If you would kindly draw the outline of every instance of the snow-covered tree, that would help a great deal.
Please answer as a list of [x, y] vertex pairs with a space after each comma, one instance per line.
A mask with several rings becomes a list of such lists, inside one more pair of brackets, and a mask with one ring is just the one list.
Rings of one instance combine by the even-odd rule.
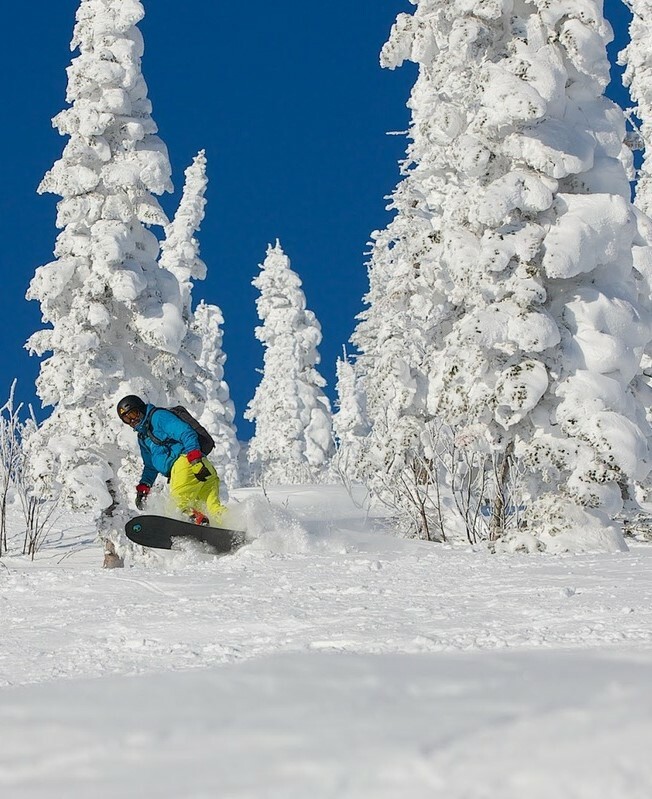
[[636, 203], [647, 215], [652, 215], [652, 2], [648, 0], [623, 0], [632, 12], [633, 16], [630, 26], [630, 42], [625, 50], [620, 54], [619, 61], [626, 67], [623, 79], [625, 85], [629, 87], [632, 98], [636, 105], [634, 109], [640, 123], [639, 135], [644, 149], [643, 164], [637, 177], [636, 192]]
[[[630, 111], [630, 121], [635, 129], [629, 135], [629, 143], [633, 150], [643, 150], [642, 166], [636, 175], [635, 205], [641, 210], [638, 220], [646, 246], [634, 246], [634, 264], [640, 276], [642, 298], [647, 299], [652, 292], [652, 237], [652, 221], [646, 216], [652, 212], [652, 5], [648, 0], [624, 0], [632, 12], [629, 44], [619, 57], [619, 63], [626, 67], [622, 80], [629, 89], [635, 105]], [[640, 401], [647, 407], [648, 419], [652, 421], [652, 347], [648, 346], [642, 360], [642, 372], [636, 380], [636, 388]], [[642, 490], [649, 496], [651, 489], [649, 475]]]
[[371, 300], [380, 294], [393, 311], [367, 311], [363, 324], [382, 319], [406, 332], [388, 354], [376, 322], [371, 331], [359, 327], [355, 340], [362, 351], [360, 369], [373, 426], [385, 403], [393, 409], [387, 427], [388, 442], [374, 460], [388, 468], [403, 449], [414, 451], [432, 420], [448, 424], [464, 447], [488, 454], [496, 535], [505, 529], [503, 482], [515, 461], [530, 474], [522, 488], [526, 524], [555, 546], [574, 546], [562, 533], [582, 528], [594, 534], [590, 544], [622, 545], [612, 520], [621, 511], [626, 486], [649, 472], [648, 425], [631, 386], [651, 334], [649, 305], [641, 301], [639, 277], [633, 265], [633, 246], [643, 246], [641, 223], [630, 202], [623, 112], [603, 96], [610, 77], [606, 46], [612, 35], [598, 0], [469, 0], [415, 0], [415, 14], [400, 14], [382, 54], [383, 66], [393, 68], [410, 59], [419, 65], [419, 77], [410, 101], [413, 118], [405, 181], [394, 197], [407, 199], [390, 228], [387, 246], [378, 235], [371, 265]]
[[412, 143], [403, 167], [404, 179], [392, 195], [390, 207], [397, 213], [385, 230], [374, 232], [369, 272], [370, 289], [365, 298], [368, 307], [360, 316], [360, 322], [352, 338], [359, 351], [355, 366], [357, 391], [364, 393], [365, 411], [371, 433], [356, 443], [358, 476], [364, 479], [377, 495], [413, 470], [415, 457], [421, 461], [423, 448], [421, 440], [432, 415], [427, 406], [428, 380], [433, 344], [443, 337], [450, 311], [437, 258], [441, 249], [441, 237], [438, 227], [438, 209], [430, 205], [426, 186], [432, 170], [427, 157], [429, 141], [422, 133], [428, 126], [415, 124]]
[[[167, 149], [157, 134], [141, 69], [143, 39], [137, 25], [145, 14], [140, 0], [81, 0], [71, 47], [80, 51], [68, 70], [68, 107], [53, 120], [56, 128], [69, 139], [62, 156], [45, 177], [38, 191], [59, 194], [57, 226], [62, 229], [55, 247], [55, 261], [39, 268], [29, 288], [28, 298], [40, 301], [43, 321], [51, 326], [34, 334], [26, 346], [37, 355], [51, 354], [42, 364], [36, 389], [44, 405], [54, 409], [36, 436], [31, 437], [34, 468], [46, 484], [58, 483], [68, 504], [97, 513], [104, 510], [104, 533], [111, 525], [108, 516], [123, 498], [117, 477], [126, 452], [133, 451], [133, 434], [120, 423], [115, 412], [116, 400], [128, 393], [140, 394], [156, 404], [168, 403], [170, 380], [179, 374], [178, 355], [187, 331], [179, 283], [172, 273], [158, 265], [159, 243], [147, 226], [168, 224], [155, 196], [172, 189]], [[137, 466], [127, 458], [124, 465], [131, 484]]]
[[[194, 312], [192, 308], [193, 280], [203, 280], [207, 272], [206, 266], [200, 256], [200, 245], [195, 235], [199, 230], [205, 215], [206, 200], [205, 195], [208, 184], [206, 155], [202, 149], [185, 172], [185, 183], [181, 201], [173, 220], [166, 228], [166, 235], [161, 247], [160, 265], [176, 276], [181, 288], [184, 318], [190, 326], [177, 361], [180, 371], [178, 377], [179, 388], [173, 395], [191, 410], [216, 440], [216, 448], [211, 457], [224, 484], [231, 489], [238, 485], [238, 462], [239, 446], [234, 425], [235, 412], [228, 386], [224, 378], [224, 365], [226, 357], [222, 349], [222, 326], [224, 322], [221, 310], [216, 306], [201, 302]], [[183, 393], [188, 383], [187, 375], [195, 375], [192, 385], [196, 393], [192, 396]]]
[[360, 478], [360, 465], [365, 440], [369, 433], [369, 428], [365, 411], [365, 398], [351, 362], [345, 350], [342, 358], [337, 359], [336, 374], [337, 378], [336, 391], [337, 395], [336, 404], [338, 410], [333, 416], [333, 431], [337, 446], [337, 467], [342, 475], [353, 480]]
[[256, 306], [262, 325], [256, 329], [256, 336], [263, 344], [265, 350], [262, 380], [244, 416], [255, 423], [255, 434], [249, 444], [248, 457], [256, 473], [269, 482], [282, 483], [297, 483], [315, 480], [324, 475], [333, 451], [332, 422], [330, 404], [322, 389], [326, 383], [316, 369], [320, 360], [317, 349], [321, 341], [321, 328], [313, 312], [307, 310], [300, 277], [291, 269], [290, 262], [278, 241], [274, 247], [270, 245], [260, 273], [252, 283], [261, 292]]
[[237, 438], [234, 424], [235, 412], [228, 385], [224, 378], [224, 366], [226, 358], [222, 348], [222, 326], [225, 320], [219, 307], [201, 302], [193, 314], [192, 331], [201, 343], [201, 349], [198, 360], [198, 380], [203, 389], [204, 396], [203, 407], [199, 420], [215, 439], [216, 447], [211, 457], [220, 477], [229, 489], [238, 487], [238, 459], [240, 447]]
[[205, 195], [208, 183], [206, 171], [207, 162], [205, 153], [202, 149], [185, 172], [185, 183], [181, 201], [173, 220], [165, 229], [165, 238], [161, 245], [160, 265], [174, 274], [180, 284], [185, 320], [190, 319], [192, 312], [192, 281], [205, 279], [207, 271], [205, 263], [201, 260], [199, 243], [195, 236], [204, 218], [206, 202]]

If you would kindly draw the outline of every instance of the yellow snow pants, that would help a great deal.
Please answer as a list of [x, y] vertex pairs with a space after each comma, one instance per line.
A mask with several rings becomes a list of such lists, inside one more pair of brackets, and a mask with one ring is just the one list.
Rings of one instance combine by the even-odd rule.
[[205, 457], [201, 460], [210, 473], [210, 477], [202, 482], [195, 477], [186, 456], [182, 455], [177, 459], [172, 468], [170, 478], [170, 496], [178, 508], [184, 513], [188, 513], [193, 510], [200, 510], [207, 513], [213, 525], [217, 521], [226, 508], [219, 500], [219, 489], [220, 483], [215, 468]]

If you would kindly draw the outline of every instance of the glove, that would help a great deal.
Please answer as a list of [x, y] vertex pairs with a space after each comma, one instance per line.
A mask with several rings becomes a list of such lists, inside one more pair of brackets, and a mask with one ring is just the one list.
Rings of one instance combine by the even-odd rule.
[[200, 450], [195, 450], [190, 452], [186, 456], [189, 462], [191, 470], [196, 479], [201, 482], [205, 482], [212, 474], [202, 460], [202, 454]]
[[136, 488], [137, 493], [135, 503], [137, 510], [143, 510], [146, 504], [146, 500], [152, 488], [148, 485], [141, 482]]
[[201, 482], [205, 482], [209, 478], [211, 477], [211, 473], [207, 467], [202, 461], [199, 461], [192, 465], [191, 466], [191, 470], [196, 479]]

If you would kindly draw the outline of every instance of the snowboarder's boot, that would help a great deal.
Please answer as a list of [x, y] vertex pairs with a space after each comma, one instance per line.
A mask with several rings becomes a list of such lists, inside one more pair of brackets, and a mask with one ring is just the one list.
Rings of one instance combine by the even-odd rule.
[[204, 514], [197, 510], [193, 509], [189, 515], [192, 520], [194, 524], [201, 526], [209, 526], [210, 522], [209, 518]]

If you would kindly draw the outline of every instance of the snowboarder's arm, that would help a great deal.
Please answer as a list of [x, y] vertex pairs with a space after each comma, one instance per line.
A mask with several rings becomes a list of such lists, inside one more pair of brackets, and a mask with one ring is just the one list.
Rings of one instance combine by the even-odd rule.
[[[160, 410], [151, 416], [154, 430], [160, 429], [161, 435], [179, 442], [182, 448], [182, 455], [187, 458], [194, 476], [198, 481], [203, 482], [210, 478], [211, 474], [204, 462], [198, 435], [191, 426], [171, 412], [164, 410]], [[155, 432], [156, 436], [159, 437], [159, 433]]]
[[166, 410], [157, 410], [152, 416], [153, 433], [160, 439], [165, 440], [171, 439], [180, 443], [182, 447], [183, 454], [187, 455], [190, 462], [201, 460], [202, 455], [198, 436], [194, 429], [184, 421], [171, 412]]
[[144, 467], [139, 483], [144, 484], [151, 487], [154, 483], [158, 474], [158, 472], [153, 465], [150, 453], [143, 441], [139, 438], [139, 445]]

